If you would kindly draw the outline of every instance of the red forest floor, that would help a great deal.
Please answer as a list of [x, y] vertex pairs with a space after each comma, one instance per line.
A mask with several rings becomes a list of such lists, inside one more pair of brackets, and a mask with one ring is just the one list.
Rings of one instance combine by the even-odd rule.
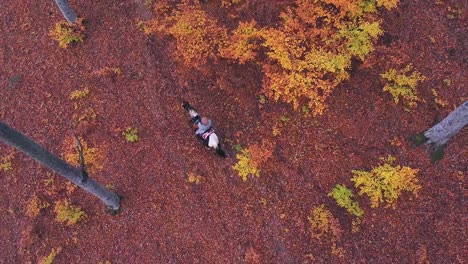
[[[0, 263], [34, 263], [55, 248], [63, 247], [53, 263], [244, 263], [256, 258], [261, 263], [466, 263], [466, 186], [468, 133], [464, 130], [451, 140], [443, 160], [433, 164], [424, 148], [413, 148], [407, 138], [431, 126], [436, 117], [442, 118], [467, 98], [467, 38], [466, 1], [402, 1], [397, 9], [383, 14], [383, 28], [387, 33], [366, 63], [353, 69], [351, 79], [340, 86], [330, 98], [328, 111], [319, 118], [305, 117], [287, 105], [270, 101], [262, 107], [258, 102], [261, 80], [255, 67], [225, 65], [227, 76], [222, 83], [182, 69], [172, 60], [166, 40], [146, 36], [136, 28], [137, 20], [151, 18], [151, 14], [139, 1], [73, 1], [73, 7], [88, 20], [85, 43], [61, 50], [48, 34], [53, 25], [63, 18], [52, 1], [4, 1], [0, 10], [1, 31], [0, 44], [0, 119], [41, 143], [54, 153], [64, 155], [64, 143], [72, 134], [68, 124], [73, 115], [88, 107], [93, 109], [98, 118], [81, 124], [77, 131], [88, 143], [104, 152], [103, 169], [92, 174], [93, 178], [104, 184], [111, 184], [114, 190], [123, 196], [122, 211], [117, 217], [106, 214], [100, 200], [79, 189], [68, 193], [62, 186], [66, 181], [17, 151], [12, 157], [13, 170], [0, 173]], [[351, 233], [352, 218], [327, 195], [336, 183], [350, 184], [351, 170], [368, 170], [387, 154], [396, 157], [398, 164], [420, 169], [418, 176], [422, 189], [417, 197], [404, 193], [394, 208], [371, 208], [367, 197], [358, 198], [365, 213], [358, 232]], [[229, 158], [223, 161], [197, 143], [188, 124], [188, 116], [179, 105], [182, 99], [190, 101], [201, 113], [213, 118], [222, 137], [245, 147], [266, 138], [272, 138], [272, 128], [283, 115], [288, 118], [282, 135], [273, 139], [276, 143], [272, 158], [263, 166], [260, 177], [243, 181], [232, 168], [236, 161], [234, 147], [226, 142]], [[410, 63], [428, 79], [419, 86], [420, 95], [425, 101], [409, 112], [394, 104], [390, 95], [382, 91], [384, 83], [379, 74], [391, 68]], [[307, 217], [312, 209], [324, 203], [339, 221], [344, 232], [337, 246], [344, 249], [344, 257], [333, 255], [328, 244], [320, 244], [311, 238]], [[51, 204], [66, 196], [89, 216], [77, 225], [68, 226], [55, 222], [53, 206], [43, 209], [34, 219], [25, 215], [28, 200], [34, 195]], [[88, 86], [91, 91], [76, 110], [69, 98], [71, 91]], [[128, 144], [120, 133], [127, 125], [139, 128], [140, 141]], [[270, 11], [265, 4], [257, 4], [251, 12], [268, 20]], [[106, 67], [119, 67], [123, 73], [115, 76], [92, 74]], [[439, 97], [448, 102], [446, 108], [436, 104], [431, 89], [437, 89]], [[200, 184], [188, 183], [189, 172], [204, 176]], [[0, 145], [0, 158], [10, 154], [13, 148]], [[54, 184], [46, 186], [46, 179], [54, 179]], [[454, 9], [462, 12], [453, 18]]]

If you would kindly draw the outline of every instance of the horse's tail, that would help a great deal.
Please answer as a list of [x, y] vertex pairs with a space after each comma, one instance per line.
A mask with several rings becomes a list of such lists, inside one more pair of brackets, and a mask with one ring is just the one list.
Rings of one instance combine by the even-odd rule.
[[217, 155], [223, 158], [227, 157], [226, 156], [226, 154], [224, 150], [222, 149], [220, 144], [219, 143], [216, 149], [216, 153], [219, 154]]

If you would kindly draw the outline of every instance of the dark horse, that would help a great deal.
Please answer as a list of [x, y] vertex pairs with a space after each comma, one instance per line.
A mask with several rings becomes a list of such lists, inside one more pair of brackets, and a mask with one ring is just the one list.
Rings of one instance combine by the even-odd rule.
[[[221, 144], [219, 143], [219, 139], [215, 132], [214, 128], [211, 127], [206, 131], [200, 135], [200, 139], [204, 141], [205, 145], [211, 148], [215, 149], [216, 153], [221, 157], [226, 157], [226, 155], [225, 151], [221, 148]], [[184, 101], [182, 104], [183, 108], [189, 113], [191, 118], [192, 118], [192, 124], [197, 126], [201, 122], [201, 118], [199, 114], [188, 102]]]

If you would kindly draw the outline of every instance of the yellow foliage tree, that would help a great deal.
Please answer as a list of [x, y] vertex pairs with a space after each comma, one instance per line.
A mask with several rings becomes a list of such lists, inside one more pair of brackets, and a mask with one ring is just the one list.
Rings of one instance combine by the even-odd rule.
[[355, 183], [355, 187], [360, 188], [359, 195], [365, 194], [368, 195], [371, 201], [371, 207], [377, 207], [381, 204], [387, 204], [387, 206], [394, 206], [397, 199], [403, 191], [408, 191], [416, 195], [418, 191], [421, 187], [418, 183], [416, 176], [419, 170], [410, 168], [410, 167], [393, 166], [394, 158], [390, 156], [388, 158], [382, 159], [383, 164], [373, 168], [370, 172], [366, 171], [353, 170], [352, 172], [354, 176], [351, 180]]
[[236, 60], [242, 64], [249, 60], [256, 60], [256, 55], [262, 45], [266, 51], [267, 60], [259, 61], [265, 74], [263, 82], [264, 93], [272, 97], [276, 100], [281, 100], [292, 104], [295, 109], [304, 104], [311, 109], [313, 115], [322, 114], [326, 107], [326, 100], [336, 86], [350, 77], [347, 70], [350, 66], [352, 57], [357, 57], [363, 60], [373, 49], [373, 42], [382, 32], [379, 23], [371, 21], [358, 0], [318, 0], [314, 1], [304, 0], [299, 0], [296, 7], [291, 7], [281, 14], [282, 24], [275, 28], [258, 29], [255, 22], [245, 23], [240, 23], [238, 28], [234, 30], [221, 55], [227, 58]]

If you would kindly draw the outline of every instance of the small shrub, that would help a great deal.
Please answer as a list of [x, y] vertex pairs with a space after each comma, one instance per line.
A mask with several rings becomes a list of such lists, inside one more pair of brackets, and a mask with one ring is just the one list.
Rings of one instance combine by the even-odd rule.
[[361, 220], [360, 218], [356, 218], [352, 220], [352, 224], [351, 231], [353, 234], [359, 232], [360, 230]]
[[74, 90], [70, 95], [70, 100], [74, 100], [81, 99], [85, 97], [90, 93], [90, 89], [86, 87], [84, 89], [80, 90]]
[[259, 166], [264, 163], [272, 156], [272, 152], [274, 145], [272, 142], [264, 141], [260, 144], [255, 144], [246, 149], [241, 149], [239, 153], [235, 157], [239, 160], [232, 168], [237, 171], [240, 177], [246, 182], [248, 175], [254, 176], [259, 178], [260, 172]]
[[12, 170], [12, 164], [11, 160], [13, 156], [13, 153], [10, 154], [6, 156], [1, 159], [0, 167], [0, 171], [2, 171], [6, 172]]
[[195, 183], [197, 186], [203, 179], [203, 177], [195, 173], [190, 172], [189, 174], [188, 172], [188, 177], [187, 181], [190, 183]]
[[335, 241], [340, 240], [342, 234], [342, 230], [338, 221], [332, 214], [328, 209], [326, 209], [324, 203], [322, 205], [313, 209], [310, 216], [308, 216], [312, 238], [320, 241], [327, 240]]
[[371, 201], [371, 207], [377, 207], [381, 204], [386, 202], [387, 206], [395, 206], [395, 203], [400, 194], [404, 191], [408, 191], [417, 196], [417, 192], [421, 187], [418, 183], [416, 176], [419, 170], [408, 167], [394, 166], [392, 165], [395, 160], [393, 157], [389, 156], [388, 158], [382, 159], [383, 164], [377, 167], [373, 168], [370, 172], [366, 171], [353, 170], [352, 172], [354, 176], [351, 180], [355, 183], [355, 187], [360, 188], [359, 195], [365, 194], [368, 195]]
[[447, 6], [447, 18], [452, 19], [458, 19], [462, 17], [463, 15], [463, 9], [461, 8], [453, 8], [449, 6], [448, 8]]
[[31, 199], [30, 198], [26, 207], [25, 212], [26, 216], [31, 217], [29, 218], [34, 218], [39, 214], [41, 210], [50, 206], [50, 204], [46, 202], [42, 202], [38, 197], [34, 195]]
[[[389, 81], [384, 87], [383, 90], [384, 91], [390, 92], [393, 97], [396, 104], [400, 103], [399, 102], [400, 98], [406, 100], [409, 106], [416, 106], [418, 100], [419, 102], [420, 100], [417, 95], [417, 86], [418, 82], [424, 81], [426, 78], [418, 72], [412, 70], [412, 64], [408, 64], [403, 70], [399, 71], [392, 69], [389, 70], [383, 74], [381, 74], [382, 77]], [[410, 75], [409, 73], [412, 71]]]
[[55, 249], [52, 249], [51, 253], [46, 257], [41, 258], [38, 262], [38, 264], [52, 264], [54, 261], [56, 256], [61, 252], [62, 248], [60, 247], [59, 247]]
[[338, 246], [336, 243], [340, 241], [342, 233], [343, 232], [338, 221], [332, 214], [323, 204], [319, 207], [317, 207], [312, 211], [310, 216], [308, 216], [310, 227], [312, 239], [318, 240], [320, 244], [325, 243], [330, 245], [331, 253], [339, 257], [344, 257], [344, 249]]
[[245, 0], [221, 0], [221, 6], [225, 8], [231, 7], [231, 5], [236, 5], [241, 3]]
[[331, 252], [332, 254], [341, 258], [345, 257], [344, 256], [345, 251], [344, 250], [342, 247], [337, 246], [337, 245], [335, 242], [331, 244]]
[[117, 67], [109, 67], [107, 66], [92, 72], [93, 75], [102, 76], [107, 76], [111, 75], [116, 76], [120, 76], [123, 72], [121, 68]]
[[85, 28], [83, 24], [83, 19], [78, 19], [74, 24], [67, 22], [62, 22], [56, 23], [55, 28], [50, 31], [50, 35], [58, 42], [61, 48], [67, 48], [69, 44], [79, 42], [83, 42]]
[[281, 133], [281, 126], [277, 124], [276, 123], [272, 130], [272, 135], [275, 137], [281, 135], [282, 131]]
[[447, 100], [444, 100], [439, 97], [437, 90], [433, 89], [431, 89], [432, 93], [434, 97], [434, 101], [437, 102], [435, 103], [442, 107], [447, 107], [449, 103]]
[[139, 136], [137, 135], [138, 131], [138, 129], [131, 127], [127, 127], [123, 133], [122, 134], [125, 138], [127, 142], [135, 142], [139, 141]]
[[47, 188], [48, 187], [53, 185], [55, 181], [53, 177], [51, 177], [50, 178], [51, 174], [48, 174], [49, 178], [48, 178], [44, 180], [44, 184]]
[[339, 184], [338, 183], [328, 195], [334, 198], [338, 205], [344, 208], [351, 214], [355, 216], [360, 217], [364, 214], [364, 211], [359, 207], [359, 203], [357, 201], [353, 201], [354, 193], [353, 195], [352, 191], [345, 186]]
[[66, 200], [61, 200], [56, 203], [54, 210], [56, 214], [56, 221], [62, 223], [66, 223], [66, 225], [72, 225], [77, 223], [81, 220], [86, 217], [86, 216], [85, 212], [81, 211], [81, 208], [68, 204], [70, 203]]
[[146, 7], [151, 8], [151, 7], [153, 4], [153, 0], [145, 0], [144, 4], [145, 4]]
[[239, 160], [238, 161], [232, 168], [237, 171], [238, 175], [242, 178], [243, 181], [246, 181], [248, 176], [250, 175], [252, 176], [259, 177], [260, 170], [257, 168], [257, 164], [253, 163], [251, 152], [247, 149], [242, 149], [235, 157]]
[[92, 107], [89, 107], [81, 111], [81, 113], [73, 114], [72, 118], [78, 122], [79, 123], [85, 121], [92, 121], [96, 119], [97, 118], [97, 114], [96, 113]]
[[[86, 141], [80, 137], [81, 145], [82, 143], [85, 162], [87, 169], [92, 173], [103, 169], [104, 156], [102, 152], [96, 148], [89, 147]], [[76, 148], [76, 143], [75, 138], [70, 137], [66, 139], [65, 144], [65, 160], [72, 165], [77, 167], [80, 166], [79, 158], [79, 154]]]

